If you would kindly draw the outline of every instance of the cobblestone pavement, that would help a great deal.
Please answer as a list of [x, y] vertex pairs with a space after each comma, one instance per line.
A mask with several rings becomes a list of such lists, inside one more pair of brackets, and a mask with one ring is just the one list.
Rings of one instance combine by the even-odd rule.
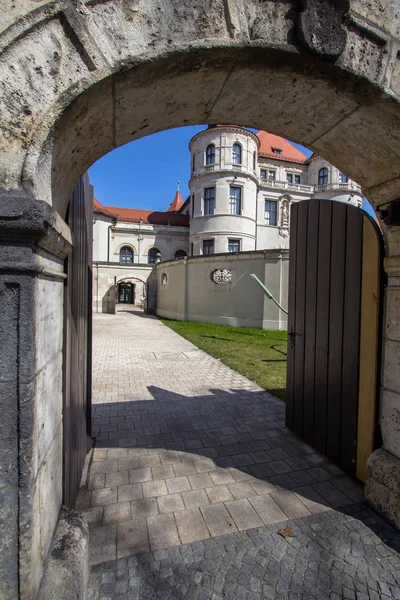
[[[156, 320], [131, 310], [113, 316], [96, 315], [94, 321], [94, 430], [96, 445], [87, 483], [79, 493], [76, 507], [85, 511], [90, 524], [90, 600], [230, 598], [400, 598], [400, 535], [362, 502], [362, 487], [284, 429], [284, 403], [201, 351]], [[293, 537], [283, 537], [278, 532], [284, 529]]]

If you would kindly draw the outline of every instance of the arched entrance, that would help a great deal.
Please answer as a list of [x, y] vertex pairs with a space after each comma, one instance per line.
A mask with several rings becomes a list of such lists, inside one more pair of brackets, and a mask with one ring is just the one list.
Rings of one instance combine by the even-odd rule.
[[[8, 598], [34, 598], [39, 586], [46, 556], [62, 503], [62, 319], [65, 278], [63, 263], [74, 241], [64, 220], [69, 197], [78, 179], [94, 161], [114, 148], [152, 132], [186, 124], [235, 122], [271, 131], [307, 145], [361, 183], [376, 208], [400, 198], [400, 120], [397, 46], [399, 35], [395, 3], [382, 1], [379, 13], [363, 3], [353, 0], [343, 26], [344, 9], [328, 1], [317, 4], [317, 22], [308, 10], [283, 2], [217, 2], [206, 7], [199, 1], [188, 4], [180, 0], [135, 2], [115, 1], [87, 3], [80, 9], [42, 1], [32, 12], [30, 2], [22, 3], [6, 15], [1, 72], [4, 80], [2, 106], [5, 132], [0, 170], [1, 198], [0, 224], [4, 249], [0, 272], [1, 336], [8, 346], [0, 365], [3, 417], [7, 434], [0, 438], [2, 469], [8, 474], [3, 488], [7, 517], [2, 534], [4, 542], [0, 562], [1, 593]], [[368, 496], [393, 520], [399, 522], [398, 506], [387, 497], [387, 473], [400, 472], [400, 445], [396, 423], [399, 418], [400, 381], [397, 367], [400, 337], [399, 312], [400, 240], [397, 219], [384, 228], [388, 253], [383, 383], [381, 399], [384, 448], [372, 460]], [[322, 38], [317, 23], [324, 22]]]

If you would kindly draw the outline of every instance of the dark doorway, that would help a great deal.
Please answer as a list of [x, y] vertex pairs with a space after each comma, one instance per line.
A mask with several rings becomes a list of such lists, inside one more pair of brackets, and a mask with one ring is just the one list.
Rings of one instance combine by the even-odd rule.
[[375, 447], [376, 404], [378, 383], [378, 352], [382, 247], [382, 236], [376, 223], [363, 211], [344, 203], [327, 200], [312, 200], [293, 204], [291, 211], [287, 386], [287, 426], [319, 452], [338, 464], [345, 472], [364, 481], [367, 473], [366, 462]]
[[118, 284], [118, 303], [123, 304], [135, 304], [135, 284], [123, 282]]

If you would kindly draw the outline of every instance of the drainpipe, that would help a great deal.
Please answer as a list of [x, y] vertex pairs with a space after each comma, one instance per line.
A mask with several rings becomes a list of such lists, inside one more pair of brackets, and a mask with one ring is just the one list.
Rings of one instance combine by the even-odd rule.
[[112, 225], [109, 225], [108, 228], [108, 237], [107, 254], [107, 262], [110, 262], [110, 234]]

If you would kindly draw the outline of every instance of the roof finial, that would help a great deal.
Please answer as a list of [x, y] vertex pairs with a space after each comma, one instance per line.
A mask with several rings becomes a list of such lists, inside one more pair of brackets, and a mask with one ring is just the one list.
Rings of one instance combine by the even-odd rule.
[[177, 188], [178, 192], [180, 189], [180, 179], [178, 174]]

